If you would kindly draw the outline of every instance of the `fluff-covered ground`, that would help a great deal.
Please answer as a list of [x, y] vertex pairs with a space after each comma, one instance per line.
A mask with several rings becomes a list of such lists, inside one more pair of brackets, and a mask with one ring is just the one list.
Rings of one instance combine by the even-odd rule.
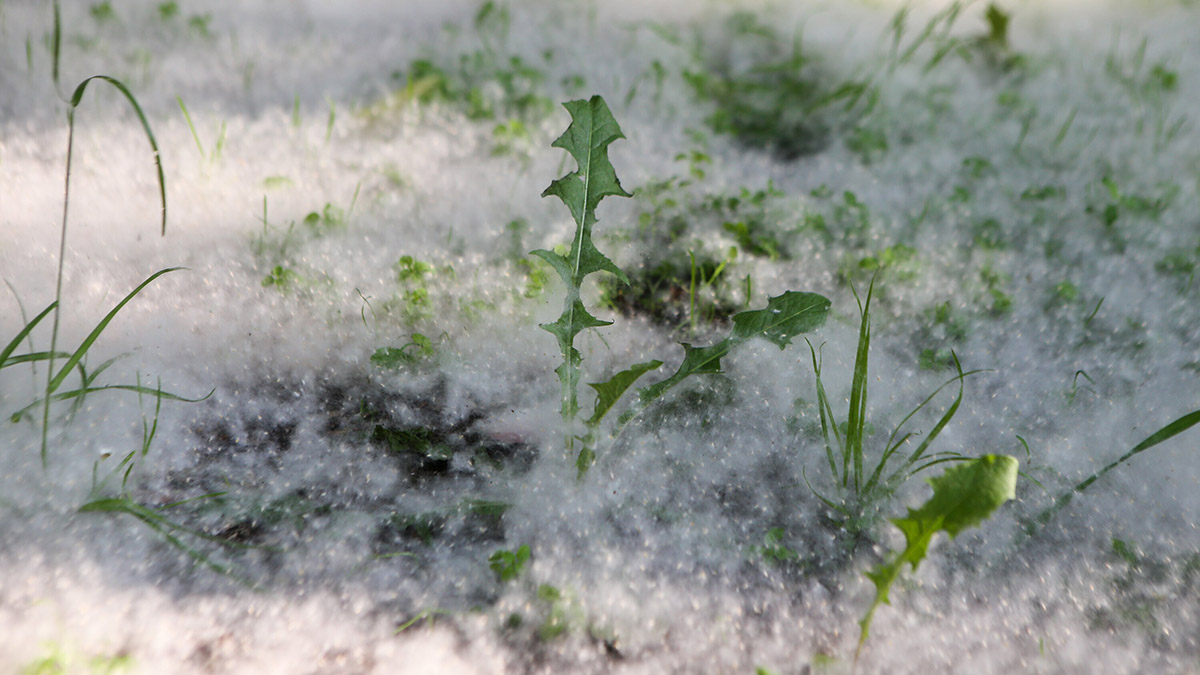
[[[77, 111], [59, 350], [71, 351], [124, 295], [157, 269], [185, 266], [154, 281], [116, 316], [86, 357], [94, 386], [139, 383], [203, 402], [187, 403], [111, 389], [54, 405], [43, 469], [39, 407], [0, 429], [0, 667], [5, 672], [771, 672], [848, 672], [873, 587], [862, 574], [903, 540], [882, 518], [850, 538], [812, 491], [840, 498], [824, 456], [809, 347], [750, 342], [724, 360], [725, 374], [683, 384], [607, 445], [582, 484], [562, 448], [555, 340], [537, 326], [558, 316], [562, 285], [527, 251], [567, 244], [573, 225], [559, 201], [538, 198], [549, 181], [574, 168], [551, 143], [570, 121], [558, 102], [602, 94], [626, 135], [608, 153], [632, 199], [604, 200], [595, 240], [636, 282], [629, 290], [601, 281], [584, 286], [585, 302], [614, 324], [580, 337], [587, 382], [653, 357], [677, 365], [681, 341], [706, 345], [727, 332], [729, 313], [792, 289], [831, 298], [830, 320], [811, 335], [837, 415], [845, 415], [859, 322], [854, 297], [880, 265], [872, 308], [868, 458], [913, 408], [953, 374], [954, 355], [969, 370], [962, 405], [933, 448], [968, 455], [1010, 453], [1023, 463], [1016, 497], [980, 528], [937, 543], [877, 614], [860, 673], [1200, 672], [1200, 466], [1195, 429], [1150, 450], [1098, 481], [1030, 539], [1021, 524], [1160, 427], [1200, 406], [1200, 127], [1200, 8], [1193, 2], [1016, 2], [901, 6], [888, 2], [350, 2], [72, 2], [63, 7], [60, 86], [51, 78], [53, 13], [49, 2], [0, 1], [0, 277], [0, 346], [54, 299], [67, 143], [65, 98], [86, 75], [108, 74], [129, 85], [155, 132], [165, 170], [169, 221], [163, 238], [152, 154], [137, 119], [115, 90], [93, 81]], [[0, 405], [7, 417], [40, 398], [46, 363], [0, 370]], [[183, 527], [172, 542], [128, 513], [78, 512], [86, 502], [122, 495]], [[884, 518], [923, 501], [930, 491], [918, 475], [877, 507]], [[927, 432], [955, 396], [950, 386], [905, 428]], [[504, 579], [488, 558], [525, 546], [531, 557]], [[12, 353], [48, 350], [48, 320]], [[689, 251], [703, 273], [693, 310]], [[407, 355], [388, 365], [371, 356], [389, 346]]]

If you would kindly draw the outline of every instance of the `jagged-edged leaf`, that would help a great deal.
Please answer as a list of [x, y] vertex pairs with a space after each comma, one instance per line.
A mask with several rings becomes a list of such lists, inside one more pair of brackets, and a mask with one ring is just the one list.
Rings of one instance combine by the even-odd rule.
[[549, 250], [539, 249], [531, 252], [531, 254], [543, 259], [553, 267], [558, 273], [564, 284], [569, 288], [572, 284], [574, 273], [569, 260], [564, 256]]
[[586, 422], [588, 426], [594, 426], [598, 424], [621, 396], [634, 382], [644, 374], [661, 366], [662, 362], [657, 360], [653, 360], [648, 362], [637, 364], [628, 369], [618, 373], [603, 383], [588, 383], [597, 393], [597, 397], [593, 415]]
[[698, 348], [686, 343], [681, 343], [685, 350], [685, 356], [677, 371], [669, 377], [659, 382], [639, 390], [640, 401], [643, 406], [648, 404], [687, 377], [696, 374], [713, 374], [721, 372], [720, 359], [727, 355], [736, 342], [733, 338], [727, 338], [711, 346]]
[[689, 344], [681, 343], [685, 350], [684, 360], [673, 375], [639, 391], [640, 405], [645, 406], [690, 375], [721, 373], [720, 360], [738, 345], [754, 337], [762, 337], [784, 348], [794, 336], [821, 326], [825, 322], [831, 302], [826, 298], [814, 293], [788, 291], [779, 296], [769, 298], [767, 306], [763, 309], [740, 312], [733, 317], [734, 327], [729, 337], [709, 347], [696, 348]]
[[880, 604], [889, 604], [888, 591], [899, 575], [904, 564], [909, 563], [915, 571], [925, 555], [935, 533], [945, 532], [952, 538], [965, 529], [979, 525], [1006, 501], [1015, 498], [1015, 487], [1019, 463], [1016, 458], [1005, 455], [987, 455], [963, 462], [928, 481], [934, 490], [933, 496], [918, 509], [909, 508], [906, 516], [890, 520], [905, 534], [906, 546], [895, 558], [877, 566], [865, 574], [877, 588], [872, 605], [860, 622], [861, 630], [858, 651], [865, 642], [874, 612]]
[[594, 210], [602, 198], [611, 195], [631, 197], [621, 186], [607, 155], [607, 145], [624, 136], [604, 100], [599, 96], [593, 96], [588, 100], [575, 100], [563, 104], [572, 118], [572, 123], [562, 135], [552, 143], [553, 147], [561, 148], [569, 152], [578, 163], [578, 170], [556, 180], [543, 192], [542, 196], [557, 195], [569, 209], [578, 225], [589, 231], [595, 220]]
[[555, 322], [547, 324], [540, 324], [540, 327], [556, 336], [561, 347], [565, 349], [570, 347], [575, 336], [584, 329], [609, 325], [613, 322], [599, 319], [590, 314], [580, 300], [576, 300], [573, 304], [572, 311], [563, 313]]
[[[600, 201], [608, 195], [631, 197], [621, 186], [607, 155], [608, 144], [624, 136], [603, 99], [595, 95], [588, 100], [575, 100], [563, 104], [573, 120], [565, 131], [552, 145], [565, 150], [576, 160], [577, 170], [552, 182], [541, 196], [557, 196], [570, 211], [577, 225], [569, 254], [565, 256], [551, 251], [533, 251], [557, 271], [566, 288], [563, 312], [555, 322], [541, 326], [556, 336], [564, 361], [557, 370], [563, 390], [561, 411], [564, 421], [571, 423], [578, 411], [577, 388], [581, 358], [573, 346], [575, 337], [584, 329], [610, 324], [591, 316], [580, 300], [580, 291], [584, 278], [593, 272], [608, 271], [628, 284], [627, 276], [607, 257], [596, 248], [591, 237], [592, 227], [596, 221], [595, 210]], [[568, 447], [573, 445], [568, 434]]]
[[818, 294], [805, 292], [787, 291], [781, 295], [769, 298], [767, 306], [763, 309], [740, 312], [733, 317], [734, 325], [731, 337], [741, 341], [756, 336], [764, 337], [783, 349], [788, 345], [793, 337], [821, 326], [825, 321], [831, 304], [828, 299]]

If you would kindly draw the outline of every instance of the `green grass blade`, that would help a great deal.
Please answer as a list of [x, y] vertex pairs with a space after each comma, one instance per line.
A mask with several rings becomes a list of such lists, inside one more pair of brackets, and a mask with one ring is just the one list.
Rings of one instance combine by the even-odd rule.
[[[26, 324], [6, 346], [3, 350], [0, 350], [0, 368], [10, 365], [9, 361], [9, 357], [19, 344], [36, 326], [41, 321], [57, 307], [57, 302], [53, 302]], [[15, 359], [21, 359], [22, 356], [14, 357], [13, 363], [19, 362]], [[25, 361], [42, 359], [34, 359], [24, 358]], [[32, 355], [23, 355], [27, 357]], [[44, 352], [42, 354], [49, 354]]]
[[895, 472], [883, 483], [890, 485], [914, 464], [922, 459], [923, 455], [956, 413], [961, 404], [964, 392], [963, 382], [968, 376], [986, 371], [978, 370], [963, 372], [956, 354], [951, 352], [958, 375], [942, 384], [906, 416], [895, 429], [878, 464], [868, 485], [867, 492], [875, 488], [879, 478], [891, 457], [912, 434], [907, 434], [898, 441], [892, 442], [897, 432], [915, 415], [924, 408], [946, 387], [956, 382], [959, 386], [958, 394], [952, 404], [933, 427], [920, 445], [906, 460], [903, 466]]
[[[870, 336], [870, 306], [875, 278], [873, 277], [869, 287], [865, 302], [860, 302], [860, 328], [852, 379], [846, 437], [843, 458], [843, 487], [848, 486], [847, 465], [852, 467], [853, 486], [856, 494], [860, 493], [862, 485], [863, 467], [863, 445], [865, 433], [867, 394], [867, 382]], [[856, 301], [858, 297], [855, 291]]]
[[1043, 526], [1055, 515], [1071, 502], [1075, 494], [1081, 493], [1091, 485], [1112, 470], [1131, 459], [1136, 455], [1160, 444], [1200, 423], [1200, 409], [1184, 415], [1156, 431], [1119, 458], [1078, 484], [1073, 488], [1056, 499], [1053, 505], [1039, 514], [1033, 521], [1039, 527]]
[[[51, 403], [78, 399], [97, 392], [112, 390], [121, 390], [158, 396], [159, 390], [149, 387], [134, 385], [117, 385], [94, 386], [54, 393], [50, 398]], [[199, 402], [206, 400], [215, 392], [215, 388], [203, 397], [193, 399], [163, 391], [161, 395], [163, 400], [168, 400], [192, 403]], [[36, 407], [44, 405], [45, 399], [38, 399], [15, 413], [10, 417], [13, 422], [19, 421], [26, 414]]]
[[158, 144], [147, 119], [140, 105], [132, 93], [123, 83], [116, 79], [105, 75], [95, 75], [83, 80], [76, 88], [69, 103], [73, 114], [74, 109], [79, 105], [89, 83], [95, 80], [100, 80], [113, 86], [123, 95], [131, 106], [142, 126], [143, 130], [152, 149], [156, 166], [161, 205], [161, 234], [165, 235], [167, 220], [167, 201], [165, 189], [165, 179]]
[[818, 409], [825, 450], [831, 473], [831, 479], [836, 483], [838, 479], [838, 471], [833, 447], [830, 441], [830, 434], [831, 430], [839, 448], [843, 448], [841, 439], [821, 377], [821, 363], [811, 342], [806, 339], [811, 354], [816, 384]]
[[177, 103], [184, 116], [195, 143], [202, 158], [208, 158], [190, 115], [189, 111], [180, 96], [176, 96]]
[[[51, 352], [32, 352], [9, 357], [3, 364], [0, 364], [0, 368], [13, 366], [22, 363], [45, 361], [51, 360]], [[54, 352], [54, 359], [70, 357], [69, 352]]]
[[59, 73], [61, 49], [61, 15], [59, 2], [55, 0], [53, 7], [53, 30], [51, 43], [52, 61], [52, 80], [57, 91], [60, 84]]
[[247, 545], [228, 541], [181, 525], [162, 516], [155, 511], [135, 502], [127, 497], [97, 499], [85, 504], [78, 509], [78, 513], [124, 513], [134, 517], [162, 536], [167, 542], [199, 563], [244, 585], [251, 585], [247, 580], [236, 574], [230, 566], [217, 562], [207, 555], [182, 541], [174, 532], [181, 532], [225, 546], [236, 548], [253, 548]]
[[148, 285], [164, 274], [186, 268], [178, 267], [164, 268], [151, 275], [120, 301], [95, 327], [70, 357], [67, 362], [50, 381], [47, 387], [47, 393], [52, 394], [56, 391], [66, 377], [69, 371], [75, 367], [115, 316], [123, 307]]
[[840, 513], [849, 518], [851, 514], [849, 510], [843, 506], [836, 503], [823, 495], [816, 490], [807, 479], [806, 470], [802, 468], [802, 477], [806, 485], [817, 498], [832, 509]]

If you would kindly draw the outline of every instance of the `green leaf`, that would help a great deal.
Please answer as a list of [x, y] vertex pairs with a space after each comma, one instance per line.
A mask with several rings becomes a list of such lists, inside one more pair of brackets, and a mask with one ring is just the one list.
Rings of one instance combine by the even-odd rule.
[[[608, 271], [628, 284], [627, 276], [595, 246], [590, 235], [596, 220], [595, 210], [600, 201], [607, 196], [631, 196], [621, 186], [607, 155], [607, 145], [624, 136], [603, 99], [594, 95], [589, 101], [577, 100], [563, 103], [573, 120], [566, 130], [551, 146], [566, 150], [577, 162], [577, 170], [552, 182], [541, 196], [557, 196], [572, 214], [577, 225], [569, 256], [542, 250], [532, 252], [547, 262], [557, 271], [566, 288], [563, 312], [555, 322], [540, 326], [557, 337], [563, 362], [557, 370], [562, 388], [561, 416], [566, 424], [573, 423], [578, 412], [579, 367], [582, 357], [574, 347], [574, 339], [582, 330], [610, 324], [591, 315], [580, 300], [580, 291], [584, 278], [593, 272]], [[567, 447], [573, 446], [573, 436], [568, 428]]]
[[25, 325], [0, 352], [0, 369], [8, 364], [11, 353], [18, 347], [20, 343], [35, 327], [44, 318], [57, 306], [57, 302], [52, 302], [35, 317]]
[[675, 373], [663, 380], [639, 390], [640, 403], [644, 407], [661, 396], [671, 388], [687, 377], [696, 374], [716, 374], [721, 372], [720, 359], [727, 355], [736, 342], [733, 338], [729, 337], [711, 346], [698, 348], [686, 343], [681, 343], [685, 351], [684, 359]]
[[986, 455], [979, 458], [967, 461], [947, 470], [941, 476], [928, 480], [934, 491], [933, 496], [918, 509], [909, 508], [906, 516], [890, 520], [906, 535], [905, 549], [889, 562], [882, 563], [865, 574], [876, 586], [876, 594], [871, 606], [860, 622], [861, 629], [856, 658], [867, 638], [874, 611], [882, 604], [889, 604], [888, 591], [899, 575], [905, 563], [911, 564], [914, 572], [925, 556], [934, 534], [945, 531], [952, 539], [965, 529], [979, 525], [1006, 501], [1015, 498], [1015, 487], [1019, 463], [1014, 457], [1003, 455]]
[[782, 349], [786, 348], [794, 336], [808, 332], [824, 324], [831, 302], [826, 298], [814, 293], [788, 291], [781, 295], [769, 298], [767, 306], [763, 309], [740, 312], [733, 317], [734, 325], [732, 337], [741, 340], [759, 336], [771, 341]]
[[603, 198], [610, 195], [628, 197], [632, 196], [622, 188], [607, 155], [607, 145], [624, 136], [603, 99], [594, 95], [589, 101], [577, 100], [563, 103], [572, 118], [572, 124], [551, 146], [561, 148], [572, 154], [578, 165], [578, 170], [553, 181], [541, 196], [557, 195], [569, 209], [578, 225], [588, 231], [595, 222], [594, 209]]
[[684, 360], [673, 375], [639, 391], [640, 405], [644, 407], [690, 375], [721, 373], [720, 360], [738, 345], [754, 337], [762, 337], [783, 348], [787, 346], [795, 335], [815, 329], [825, 322], [831, 302], [826, 298], [814, 293], [787, 291], [781, 295], [770, 298], [765, 309], [740, 312], [733, 317], [734, 327], [730, 336], [711, 346], [698, 348], [686, 343], [681, 343], [685, 350]]
[[588, 383], [598, 393], [593, 414], [585, 423], [590, 427], [596, 426], [603, 418], [624, 392], [639, 378], [644, 374], [661, 366], [662, 362], [657, 360], [653, 360], [648, 362], [637, 364], [626, 370], [619, 372], [607, 381], [600, 383]]
[[527, 545], [522, 545], [514, 551], [498, 550], [488, 558], [490, 568], [497, 573], [502, 582], [510, 581], [518, 577], [523, 571], [531, 556], [531, 548]]

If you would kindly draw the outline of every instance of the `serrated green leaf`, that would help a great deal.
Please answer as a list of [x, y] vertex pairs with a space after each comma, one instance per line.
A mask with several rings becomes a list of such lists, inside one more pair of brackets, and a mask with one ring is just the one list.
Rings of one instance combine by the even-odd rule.
[[600, 320], [589, 313], [580, 300], [576, 300], [573, 304], [572, 311], [568, 313], [564, 312], [555, 322], [548, 324], [540, 324], [540, 327], [554, 335], [558, 338], [559, 344], [564, 351], [570, 348], [576, 335], [584, 329], [611, 325], [611, 321]]
[[[572, 214], [577, 226], [569, 255], [540, 250], [532, 252], [549, 263], [558, 273], [566, 288], [563, 312], [556, 322], [541, 327], [556, 336], [564, 361], [557, 370], [562, 387], [561, 413], [565, 423], [572, 424], [579, 409], [577, 390], [581, 357], [572, 344], [581, 330], [610, 324], [589, 314], [580, 299], [580, 290], [585, 277], [593, 272], [608, 271], [628, 284], [627, 276], [607, 257], [596, 248], [590, 233], [596, 221], [595, 209], [605, 196], [631, 196], [621, 186], [607, 155], [607, 148], [613, 141], [624, 137], [604, 100], [597, 95], [586, 101], [578, 100], [563, 103], [573, 121], [552, 146], [564, 149], [576, 160], [577, 170], [552, 182], [541, 196], [557, 196]], [[573, 435], [569, 429], [567, 435], [568, 450], [573, 446]]]
[[733, 317], [734, 325], [731, 337], [742, 340], [757, 336], [763, 337], [783, 349], [789, 344], [792, 338], [801, 333], [807, 332], [823, 325], [828, 313], [831, 303], [828, 299], [818, 294], [804, 292], [788, 291], [779, 296], [769, 298], [767, 306], [763, 309], [740, 312]]
[[531, 254], [543, 259], [553, 267], [558, 273], [564, 284], [569, 288], [572, 284], [574, 273], [569, 260], [564, 256], [549, 250], [539, 249], [531, 252]]
[[661, 366], [662, 362], [657, 360], [653, 360], [648, 362], [637, 364], [628, 369], [618, 373], [603, 383], [588, 383], [597, 393], [597, 397], [593, 415], [585, 423], [590, 427], [596, 426], [603, 418], [629, 386], [644, 374]]
[[812, 293], [788, 291], [779, 296], [769, 298], [766, 308], [741, 312], [733, 316], [734, 326], [730, 336], [712, 346], [699, 348], [681, 342], [685, 350], [684, 360], [673, 375], [639, 391], [640, 402], [643, 407], [689, 376], [697, 374], [712, 374], [721, 372], [720, 359], [727, 355], [734, 347], [754, 337], [763, 337], [784, 349], [793, 337], [823, 325], [831, 303], [826, 297]]
[[904, 564], [909, 563], [914, 571], [924, 558], [934, 535], [944, 531], [952, 538], [964, 530], [980, 524], [1005, 502], [1015, 498], [1015, 487], [1019, 464], [1016, 458], [1005, 455], [987, 455], [962, 463], [945, 471], [942, 475], [928, 481], [934, 490], [933, 496], [917, 509], [909, 508], [906, 516], [890, 520], [905, 534], [906, 547], [891, 561], [878, 565], [865, 574], [876, 586], [876, 594], [871, 606], [860, 622], [861, 631], [856, 656], [866, 641], [874, 611], [882, 604], [890, 604], [888, 591], [899, 575]]
[[552, 147], [562, 148], [571, 154], [578, 164], [578, 170], [556, 180], [543, 192], [542, 196], [557, 195], [568, 208], [579, 226], [588, 231], [595, 220], [594, 209], [605, 196], [632, 196], [621, 187], [614, 168], [607, 157], [607, 145], [624, 136], [602, 97], [593, 95], [588, 101], [574, 100], [563, 104], [572, 118], [572, 123], [564, 133], [552, 143]]
[[677, 371], [669, 377], [659, 382], [639, 390], [640, 405], [644, 407], [660, 396], [687, 377], [697, 374], [715, 374], [721, 372], [720, 359], [727, 355], [730, 350], [737, 342], [731, 336], [711, 346], [698, 348], [686, 343], [681, 343], [685, 351], [685, 356]]

